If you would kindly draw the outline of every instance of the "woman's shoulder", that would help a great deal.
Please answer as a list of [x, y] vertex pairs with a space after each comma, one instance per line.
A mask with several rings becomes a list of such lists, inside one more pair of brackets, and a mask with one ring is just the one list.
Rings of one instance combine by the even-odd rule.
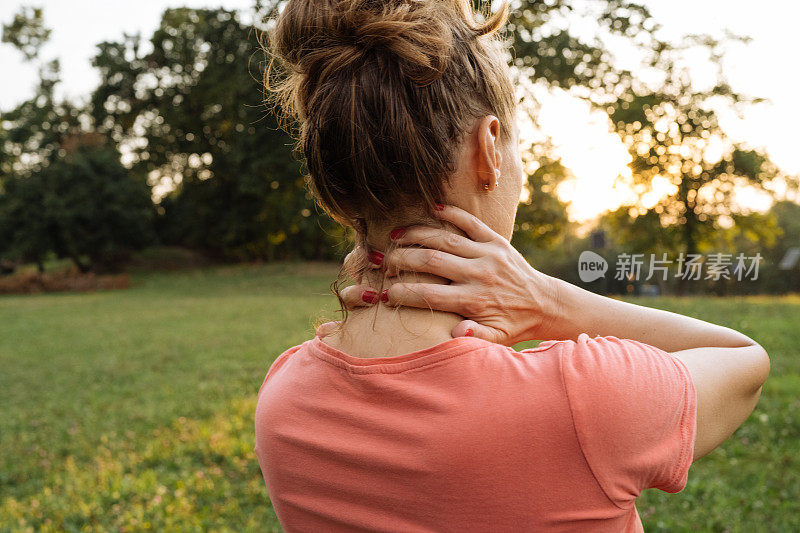
[[274, 376], [285, 364], [289, 359], [292, 356], [303, 349], [311, 341], [309, 340], [289, 348], [276, 357], [268, 369], [265, 377], [259, 390], [259, 395], [261, 390], [270, 378]]

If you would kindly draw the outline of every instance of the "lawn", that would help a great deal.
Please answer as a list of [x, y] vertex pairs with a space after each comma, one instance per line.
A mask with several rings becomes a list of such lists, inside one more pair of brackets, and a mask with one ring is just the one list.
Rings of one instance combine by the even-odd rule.
[[[184, 272], [136, 275], [130, 290], [95, 293], [0, 297], [0, 531], [180, 530], [185, 531], [280, 531], [253, 453], [252, 417], [257, 390], [271, 361], [284, 349], [308, 338], [323, 308], [330, 314], [336, 302], [327, 289], [337, 270], [330, 265], [282, 264], [278, 265], [225, 267]], [[756, 411], [727, 443], [692, 467], [687, 488], [677, 496], [649, 490], [637, 503], [647, 531], [800, 531], [800, 297], [782, 297], [654, 299], [638, 301], [738, 328], [760, 341], [772, 356], [772, 373]]]

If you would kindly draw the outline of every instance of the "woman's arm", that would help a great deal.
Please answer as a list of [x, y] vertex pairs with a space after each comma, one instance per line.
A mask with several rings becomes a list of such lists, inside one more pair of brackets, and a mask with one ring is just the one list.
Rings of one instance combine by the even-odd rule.
[[558, 279], [551, 278], [549, 282], [554, 284], [556, 296], [549, 312], [553, 315], [547, 331], [542, 332], [546, 339], [576, 339], [579, 334], [586, 333], [592, 336], [612, 336], [637, 340], [669, 352], [675, 352], [694, 348], [711, 346], [734, 348], [756, 345], [755, 341], [743, 334], [728, 328], [671, 312], [645, 307], [595, 294]]
[[725, 327], [669, 312], [640, 306], [599, 296], [567, 283], [556, 280], [559, 295], [549, 336], [556, 338], [574, 338], [583, 331], [592, 336], [613, 336], [632, 339], [657, 347], [678, 357], [688, 367], [697, 395], [697, 433], [694, 450], [694, 460], [704, 456], [725, 441], [747, 418], [754, 408], [760, 395], [762, 384], [766, 381], [770, 367], [768, 355], [760, 345], [745, 335]]
[[[769, 371], [769, 359], [763, 348], [747, 336], [725, 327], [669, 312], [640, 306], [601, 296], [535, 271], [507, 241], [472, 215], [456, 207], [448, 206], [434, 214], [465, 232], [467, 236], [424, 226], [406, 228], [405, 234], [396, 240], [398, 248], [385, 256], [386, 269], [425, 272], [439, 275], [443, 272], [459, 272], [449, 285], [402, 283], [393, 284], [388, 293], [389, 304], [431, 308], [457, 313], [468, 318], [453, 329], [453, 336], [463, 336], [467, 332], [490, 341], [509, 345], [530, 339], [555, 340], [576, 339], [582, 332], [594, 336], [611, 336], [636, 340], [673, 354], [686, 365], [691, 375], [698, 396], [697, 434], [694, 457], [698, 459], [723, 442], [747, 417], [754, 407]], [[346, 300], [362, 302], [363, 285], [343, 294]]]

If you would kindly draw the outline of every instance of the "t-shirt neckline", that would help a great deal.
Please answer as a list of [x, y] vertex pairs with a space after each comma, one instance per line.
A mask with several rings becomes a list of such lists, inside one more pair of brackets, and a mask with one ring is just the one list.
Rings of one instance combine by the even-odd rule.
[[430, 347], [397, 356], [364, 358], [352, 356], [325, 343], [318, 336], [308, 342], [308, 347], [311, 353], [322, 360], [353, 373], [363, 374], [372, 373], [396, 373], [428, 365], [457, 356], [494, 344], [488, 341], [473, 337], [459, 337], [446, 340]]

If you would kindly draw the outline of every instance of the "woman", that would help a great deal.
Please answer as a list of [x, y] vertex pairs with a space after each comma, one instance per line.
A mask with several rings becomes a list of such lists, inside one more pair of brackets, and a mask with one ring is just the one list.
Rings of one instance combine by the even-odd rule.
[[[769, 358], [759, 345], [740, 333], [694, 319], [604, 298], [536, 272], [509, 244], [523, 177], [514, 118], [516, 100], [496, 35], [507, 14], [507, 6], [480, 24], [464, 0], [289, 0], [270, 33], [270, 46], [283, 75], [268, 87], [300, 125], [300, 146], [308, 166], [310, 187], [320, 203], [335, 219], [355, 229], [359, 248], [370, 258], [348, 266], [363, 283], [341, 291], [342, 302], [354, 308], [341, 324], [326, 327], [324, 333], [278, 356], [260, 388], [255, 418], [256, 452], [275, 512], [287, 531], [642, 531], [634, 500], [645, 487], [678, 493], [685, 485], [690, 464], [723, 442], [751, 413], [769, 370]], [[537, 348], [516, 352], [506, 346], [527, 339], [545, 339]]]

